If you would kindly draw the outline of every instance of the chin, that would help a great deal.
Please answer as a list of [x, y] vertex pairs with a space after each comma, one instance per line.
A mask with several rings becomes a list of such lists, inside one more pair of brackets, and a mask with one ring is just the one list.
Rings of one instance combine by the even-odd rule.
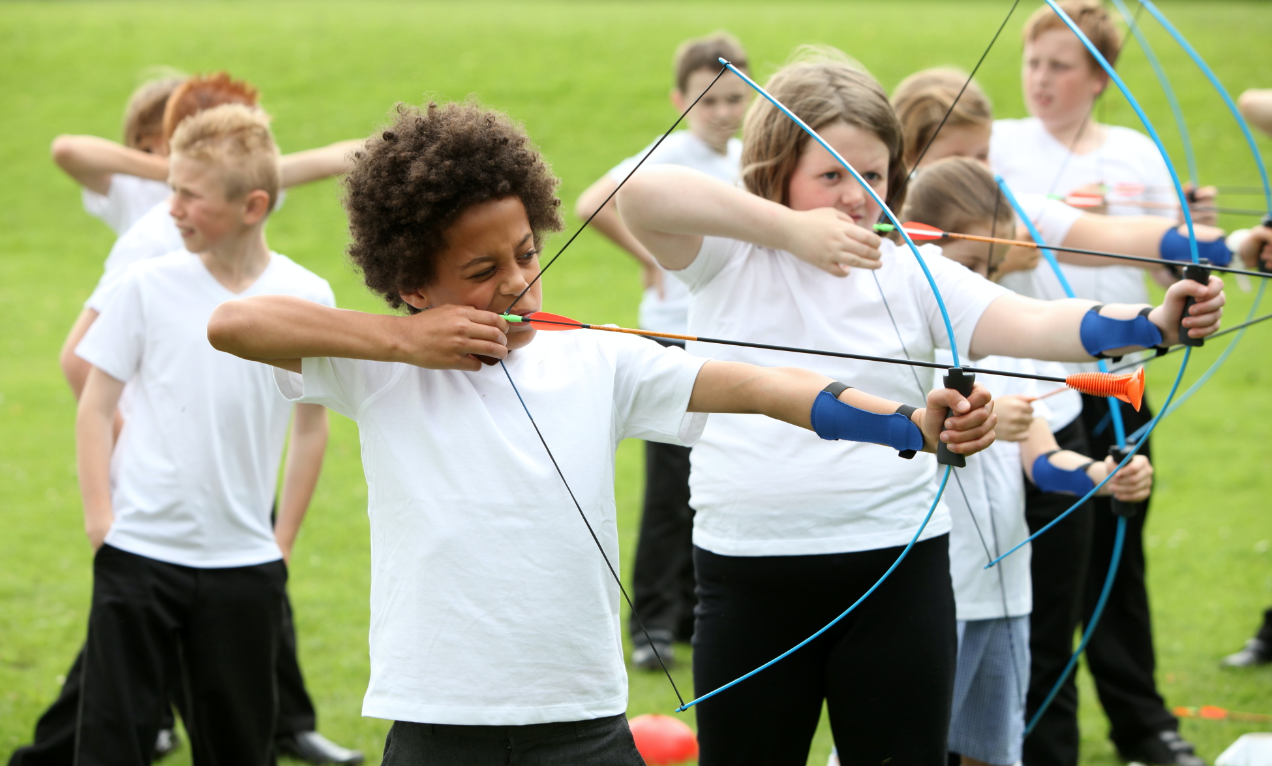
[[528, 329], [513, 332], [508, 335], [508, 339], [507, 348], [511, 351], [526, 347], [533, 341], [539, 331], [533, 327]]

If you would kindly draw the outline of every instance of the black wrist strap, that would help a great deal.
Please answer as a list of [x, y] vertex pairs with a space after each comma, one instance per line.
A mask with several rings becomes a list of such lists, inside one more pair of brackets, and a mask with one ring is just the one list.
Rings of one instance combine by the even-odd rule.
[[838, 381], [833, 381], [825, 387], [823, 391], [830, 394], [834, 398], [838, 399], [842, 392], [851, 388], [852, 387]]
[[[912, 422], [912, 415], [918, 408], [905, 404], [900, 404], [894, 414], [900, 414]], [[917, 454], [917, 450], [902, 450], [897, 453], [902, 459], [911, 459]]]

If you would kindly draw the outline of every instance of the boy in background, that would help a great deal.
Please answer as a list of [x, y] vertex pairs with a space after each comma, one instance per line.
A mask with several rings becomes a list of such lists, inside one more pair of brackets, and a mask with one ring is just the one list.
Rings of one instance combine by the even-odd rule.
[[[220, 355], [208, 345], [202, 328], [218, 303], [246, 294], [286, 294], [334, 306], [328, 283], [267, 247], [263, 230], [279, 191], [278, 156], [265, 114], [241, 105], [224, 105], [190, 116], [171, 137], [172, 213], [187, 248], [131, 269], [109, 296], [101, 316], [76, 350], [91, 364], [77, 419], [77, 458], [88, 536], [96, 554], [75, 763], [149, 763], [160, 716], [178, 672], [184, 683], [181, 703], [196, 762], [215, 764], [270, 763], [277, 712], [276, 664], [283, 614], [286, 563], [318, 477], [327, 434], [326, 414], [320, 407], [296, 407], [277, 528], [270, 526], [270, 510], [292, 407], [278, 396], [259, 368]], [[116, 408], [126, 383], [131, 383], [131, 411], [117, 442], [113, 434]]]
[[[600, 207], [645, 156], [643, 167], [656, 164], [683, 165], [732, 184], [738, 179], [742, 146], [737, 134], [752, 90], [730, 72], [711, 85], [720, 69], [719, 58], [726, 58], [745, 73], [748, 59], [740, 43], [729, 34], [721, 33], [682, 42], [674, 57], [675, 85], [669, 97], [677, 112], [683, 112], [708, 86], [712, 88], [685, 117], [689, 129], [670, 134], [655, 150], [653, 142], [640, 153], [621, 162], [579, 196], [575, 214], [584, 219], [596, 213], [591, 225], [641, 264], [644, 291], [639, 311], [640, 328], [676, 334], [687, 334], [690, 293], [680, 281], [670, 276], [624, 226], [614, 199]], [[645, 451], [645, 493], [633, 575], [634, 609], [644, 621], [654, 646], [647, 641], [634, 615], [629, 621], [634, 666], [657, 671], [659, 654], [669, 666], [674, 660], [672, 641], [688, 641], [693, 632], [693, 609], [696, 603], [691, 540], [694, 511], [689, 504], [690, 447], [647, 440]], [[658, 339], [659, 343], [684, 347], [683, 341]]]

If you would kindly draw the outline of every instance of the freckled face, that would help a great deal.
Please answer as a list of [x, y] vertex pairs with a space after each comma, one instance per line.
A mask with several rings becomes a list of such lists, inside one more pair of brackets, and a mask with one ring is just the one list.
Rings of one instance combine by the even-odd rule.
[[[828, 152], [811, 138], [806, 144], [788, 184], [789, 208], [802, 211], [823, 208], [835, 208], [851, 216], [858, 225], [868, 227], [878, 220], [881, 210], [849, 172]], [[886, 198], [888, 188], [889, 153], [886, 145], [874, 134], [842, 122], [837, 122], [817, 130], [823, 139], [857, 170], [880, 198]]]
[[1069, 29], [1053, 29], [1042, 33], [1024, 45], [1022, 80], [1026, 105], [1030, 114], [1043, 120], [1060, 119], [1072, 119], [1085, 113], [1107, 84], [1107, 75], [1092, 64], [1081, 42]]
[[[539, 273], [538, 252], [524, 206], [520, 199], [514, 196], [480, 203], [469, 207], [446, 232], [447, 248], [439, 255], [436, 280], [419, 292], [429, 306], [463, 305], [502, 314]], [[538, 280], [512, 310], [522, 315], [540, 310], [542, 302], [542, 282]], [[526, 346], [533, 338], [536, 331], [527, 324], [513, 323], [508, 334], [508, 348], [515, 349]]]

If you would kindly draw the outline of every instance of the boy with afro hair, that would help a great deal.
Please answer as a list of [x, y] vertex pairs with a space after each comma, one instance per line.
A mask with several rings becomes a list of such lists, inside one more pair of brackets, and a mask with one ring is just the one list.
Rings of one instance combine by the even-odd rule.
[[[983, 387], [966, 399], [947, 389], [931, 393], [927, 408], [897, 415], [898, 405], [796, 368], [767, 368], [696, 358], [636, 336], [581, 331], [544, 334], [503, 316], [536, 312], [543, 301], [538, 254], [544, 235], [562, 228], [555, 177], [521, 128], [504, 115], [469, 103], [398, 108], [392, 125], [367, 142], [346, 182], [352, 258], [370, 287], [406, 317], [336, 310], [286, 296], [252, 297], [219, 305], [208, 326], [209, 340], [220, 350], [272, 365], [277, 386], [291, 401], [320, 403], [358, 421], [369, 494], [372, 559], [370, 678], [363, 714], [393, 720], [382, 763], [643, 764], [627, 726], [619, 588], [613, 578], [618, 555], [613, 458], [620, 439], [641, 438], [688, 445], [697, 440], [709, 411], [765, 414], [832, 438], [871, 440], [866, 432], [830, 427], [842, 413], [890, 420], [928, 451], [941, 439], [966, 455], [989, 446], [994, 422]], [[942, 431], [944, 407], [961, 413]]]

